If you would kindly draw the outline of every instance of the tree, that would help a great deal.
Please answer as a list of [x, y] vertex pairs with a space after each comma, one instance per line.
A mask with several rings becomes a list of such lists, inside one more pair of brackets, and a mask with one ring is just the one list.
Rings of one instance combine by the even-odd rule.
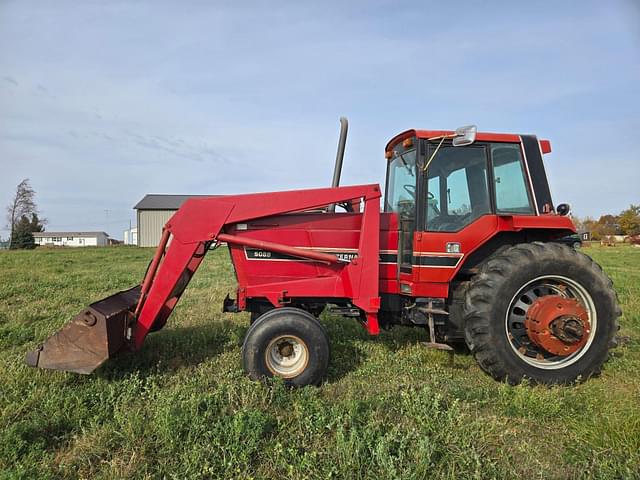
[[36, 205], [34, 200], [35, 192], [29, 184], [29, 179], [24, 179], [17, 186], [15, 195], [12, 201], [7, 207], [7, 226], [10, 231], [10, 248], [12, 248], [13, 240], [15, 236], [15, 230], [19, 221], [25, 216], [29, 215], [35, 211]]
[[35, 243], [33, 233], [31, 230], [31, 222], [27, 216], [23, 215], [14, 227], [13, 235], [10, 242], [10, 248], [15, 249], [30, 249], [35, 247]]
[[600, 217], [597, 223], [602, 226], [603, 234], [606, 235], [614, 235], [621, 234], [619, 220], [618, 216], [608, 214]]
[[30, 225], [30, 230], [32, 233], [39, 232], [43, 232], [45, 231], [44, 224], [47, 222], [44, 220], [40, 220], [37, 214], [38, 213], [33, 212], [31, 216]]
[[635, 235], [640, 234], [640, 205], [635, 205], [631, 204], [629, 208], [621, 212], [618, 218], [621, 230], [623, 234], [628, 235]]
[[591, 232], [591, 238], [594, 240], [600, 240], [609, 236], [621, 234], [621, 231], [618, 216], [607, 214], [602, 216], [596, 221], [588, 218], [583, 221], [583, 225]]
[[31, 213], [31, 220], [24, 214], [17, 223], [14, 229], [13, 236], [10, 243], [12, 249], [28, 249], [35, 248], [35, 240], [33, 234], [35, 232], [44, 232], [44, 226], [41, 222], [36, 213]]

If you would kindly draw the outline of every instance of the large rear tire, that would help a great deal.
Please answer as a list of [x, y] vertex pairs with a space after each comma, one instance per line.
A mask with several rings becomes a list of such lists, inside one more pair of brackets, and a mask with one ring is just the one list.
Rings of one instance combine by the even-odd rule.
[[286, 307], [271, 310], [259, 317], [247, 331], [242, 348], [244, 368], [250, 378], [256, 380], [266, 377], [280, 376], [287, 384], [295, 386], [316, 385], [321, 382], [327, 371], [329, 359], [329, 341], [324, 329], [314, 316], [301, 309]]
[[[586, 379], [599, 373], [608, 356], [609, 349], [615, 346], [615, 337], [621, 312], [611, 280], [591, 258], [563, 244], [535, 242], [513, 246], [486, 260], [470, 284], [465, 296], [463, 311], [466, 343], [482, 369], [496, 379], [516, 384], [527, 378], [533, 383], [564, 384]], [[581, 312], [581, 316], [561, 316], [562, 308]], [[545, 327], [536, 332], [535, 328], [539, 319], [547, 322]]]

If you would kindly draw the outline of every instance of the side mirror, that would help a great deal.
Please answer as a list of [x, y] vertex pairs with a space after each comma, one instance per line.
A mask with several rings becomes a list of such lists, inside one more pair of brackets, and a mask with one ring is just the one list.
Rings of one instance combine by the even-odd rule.
[[474, 124], [456, 129], [454, 138], [453, 139], [453, 146], [466, 146], [474, 143], [476, 138], [477, 128]]
[[569, 215], [571, 211], [571, 207], [570, 204], [564, 203], [557, 205], [556, 209], [556, 213], [561, 216], [565, 216]]

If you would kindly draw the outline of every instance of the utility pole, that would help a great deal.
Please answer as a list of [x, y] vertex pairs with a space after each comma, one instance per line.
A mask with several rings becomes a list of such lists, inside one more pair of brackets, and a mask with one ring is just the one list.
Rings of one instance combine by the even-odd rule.
[[[109, 232], [108, 234], [109, 226], [109, 209], [105, 209], [106, 223], [106, 228], [105, 233], [107, 234], [107, 238], [109, 238]], [[108, 244], [108, 239], [107, 241], [107, 246]]]

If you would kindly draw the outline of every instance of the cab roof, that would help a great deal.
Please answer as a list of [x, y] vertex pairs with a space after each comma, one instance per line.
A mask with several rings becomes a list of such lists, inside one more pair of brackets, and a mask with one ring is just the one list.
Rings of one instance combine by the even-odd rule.
[[[408, 138], [415, 137], [425, 139], [440, 137], [444, 135], [451, 135], [455, 131], [447, 130], [425, 130], [409, 129], [397, 135], [390, 140], [385, 147], [385, 151], [389, 151], [394, 146], [400, 142]], [[521, 138], [519, 134], [492, 133], [490, 132], [477, 132], [476, 139], [478, 141], [517, 143], [521, 143]], [[538, 140], [543, 153], [551, 153], [551, 145], [549, 140]]]

